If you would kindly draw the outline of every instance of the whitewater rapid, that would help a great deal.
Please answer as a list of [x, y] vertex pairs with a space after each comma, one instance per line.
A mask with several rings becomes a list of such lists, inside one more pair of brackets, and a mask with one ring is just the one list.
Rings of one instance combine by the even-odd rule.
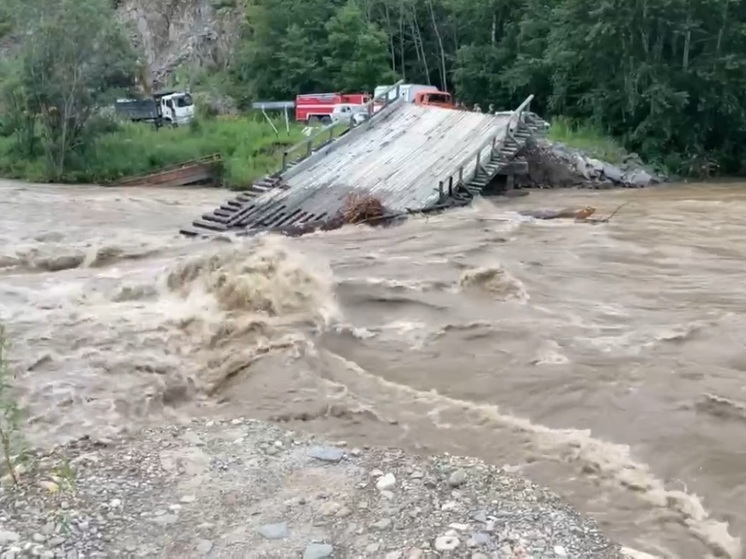
[[[192, 240], [178, 236], [178, 228], [221, 201], [226, 193], [200, 189], [125, 189], [39, 185], [0, 182], [0, 318], [7, 325], [19, 398], [28, 415], [27, 435], [35, 444], [55, 444], [85, 435], [102, 439], [150, 424], [185, 421], [196, 415], [256, 416], [364, 444], [394, 445], [415, 450], [473, 454], [526, 473], [598, 520], [607, 533], [622, 543], [661, 557], [742, 557], [740, 537], [746, 528], [746, 350], [744, 346], [746, 288], [740, 282], [746, 197], [737, 187], [693, 186], [629, 192], [550, 192], [502, 203], [482, 201], [474, 207], [381, 230], [361, 226], [294, 239], [273, 236], [250, 239]], [[601, 214], [627, 200], [633, 200], [609, 225], [537, 222], [516, 216], [519, 209], [595, 205]]]

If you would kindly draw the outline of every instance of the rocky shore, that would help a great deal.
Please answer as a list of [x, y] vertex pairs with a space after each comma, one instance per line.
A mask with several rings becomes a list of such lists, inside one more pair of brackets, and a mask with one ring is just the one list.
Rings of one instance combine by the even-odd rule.
[[528, 142], [519, 154], [519, 158], [528, 162], [528, 174], [516, 176], [516, 187], [521, 188], [552, 188], [575, 187], [601, 189], [614, 188], [643, 188], [667, 182], [668, 177], [657, 174], [645, 166], [637, 154], [628, 154], [616, 165], [592, 157], [580, 150], [568, 147], [562, 143], [542, 139]]
[[6, 475], [0, 494], [0, 558], [33, 557], [75, 559], [100, 557], [259, 558], [337, 558], [426, 559], [443, 557], [476, 559], [543, 558], [625, 558], [619, 546], [609, 541], [591, 520], [582, 517], [552, 493], [510, 473], [474, 459], [447, 456], [421, 457], [394, 450], [351, 448], [344, 442], [328, 443], [263, 422], [237, 419], [230, 421], [196, 421], [188, 425], [147, 430], [127, 439], [105, 442], [85, 440], [49, 451], [32, 453], [21, 470], [21, 485], [15, 488]]

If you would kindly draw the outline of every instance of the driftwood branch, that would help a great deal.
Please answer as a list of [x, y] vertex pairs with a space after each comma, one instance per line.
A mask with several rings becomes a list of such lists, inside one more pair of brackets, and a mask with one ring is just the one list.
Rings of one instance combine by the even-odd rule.
[[617, 207], [610, 215], [605, 218], [599, 219], [586, 219], [580, 221], [586, 221], [592, 223], [608, 223], [616, 214], [620, 210], [632, 201], [627, 201]]

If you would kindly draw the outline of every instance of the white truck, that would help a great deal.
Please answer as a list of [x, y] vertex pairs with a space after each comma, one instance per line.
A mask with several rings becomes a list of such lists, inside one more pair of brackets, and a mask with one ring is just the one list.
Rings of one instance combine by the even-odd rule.
[[[421, 91], [439, 91], [437, 87], [431, 85], [415, 84], [402, 84], [399, 88], [399, 93], [405, 102], [412, 103], [414, 102], [416, 94]], [[387, 89], [391, 88], [393, 84], [391, 85], [385, 85], [377, 86], [374, 91], [374, 97], [376, 98], [385, 93]], [[397, 94], [396, 89], [392, 89], [388, 94], [389, 100], [394, 100]]]

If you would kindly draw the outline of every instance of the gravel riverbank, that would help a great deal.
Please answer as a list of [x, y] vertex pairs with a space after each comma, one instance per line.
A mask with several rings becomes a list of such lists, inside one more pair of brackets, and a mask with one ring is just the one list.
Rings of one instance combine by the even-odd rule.
[[591, 520], [585, 519], [553, 494], [521, 478], [474, 459], [445, 456], [421, 457], [394, 450], [350, 448], [343, 442], [331, 444], [263, 422], [239, 419], [227, 422], [201, 421], [184, 426], [147, 430], [127, 439], [103, 443], [86, 440], [47, 452], [32, 454], [24, 469], [21, 486], [15, 489], [5, 478], [0, 495], [0, 558], [36, 557], [73, 559], [86, 557], [271, 558], [337, 558], [425, 559], [442, 557], [480, 559], [507, 558], [624, 558], [619, 546], [608, 541]]

